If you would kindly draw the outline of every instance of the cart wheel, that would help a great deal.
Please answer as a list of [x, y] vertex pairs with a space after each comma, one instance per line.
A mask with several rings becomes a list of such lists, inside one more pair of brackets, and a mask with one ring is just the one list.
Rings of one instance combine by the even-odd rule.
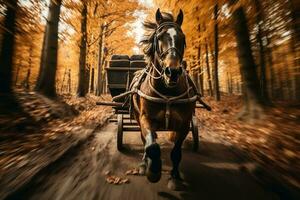
[[117, 119], [118, 126], [117, 135], [117, 148], [120, 152], [123, 148], [123, 116], [122, 114], [118, 114]]
[[191, 126], [192, 124], [192, 128], [193, 144], [193, 151], [196, 152], [198, 151], [199, 145], [199, 139], [198, 126], [198, 122], [196, 116], [193, 116], [192, 119]]

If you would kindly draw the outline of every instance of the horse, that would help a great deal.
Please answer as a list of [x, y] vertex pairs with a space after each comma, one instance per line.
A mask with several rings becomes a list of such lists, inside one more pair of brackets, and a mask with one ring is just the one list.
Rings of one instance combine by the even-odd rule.
[[[157, 137], [156, 130], [166, 129], [172, 132], [174, 143], [170, 156], [172, 164], [171, 176], [168, 183], [168, 187], [173, 190], [179, 190], [182, 186], [182, 179], [179, 172], [179, 165], [181, 161], [182, 155], [181, 147], [190, 129], [190, 123], [195, 110], [196, 92], [190, 83], [190, 79], [183, 64], [183, 58], [186, 45], [185, 36], [181, 28], [183, 21], [183, 13], [181, 9], [175, 20], [172, 14], [161, 12], [158, 8], [155, 15], [156, 22], [145, 21], [144, 25], [150, 32], [141, 42], [144, 46], [144, 52], [147, 58], [148, 65], [144, 76], [138, 85], [138, 92], [132, 96], [133, 108], [133, 113], [141, 129], [141, 136], [144, 146], [144, 153], [143, 160], [139, 167], [140, 174], [144, 174], [150, 182], [154, 183], [159, 181], [161, 177], [162, 163], [160, 146], [156, 141]], [[139, 78], [135, 77], [134, 80]]]

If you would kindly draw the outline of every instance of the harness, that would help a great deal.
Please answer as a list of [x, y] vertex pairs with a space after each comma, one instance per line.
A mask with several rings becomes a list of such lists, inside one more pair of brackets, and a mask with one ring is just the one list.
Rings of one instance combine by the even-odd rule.
[[[156, 97], [150, 96], [144, 93], [143, 93], [138, 87], [136, 91], [138, 95], [151, 102], [160, 103], [160, 104], [164, 104], [166, 105], [165, 112], [165, 128], [167, 129], [169, 128], [170, 116], [170, 108], [172, 104], [183, 104], [197, 102], [198, 96], [196, 92], [195, 95], [191, 97], [189, 92], [193, 90], [193, 87], [191, 87], [188, 85], [187, 84], [188, 89], [183, 93], [177, 96], [167, 96], [161, 93], [155, 89], [151, 83], [151, 81], [148, 82], [150, 82], [149, 84], [150, 88], [155, 94], [159, 96], [160, 97]], [[186, 96], [188, 96], [188, 98], [183, 98]], [[187, 74], [185, 76], [187, 79]]]
[[[167, 96], [161, 93], [154, 88], [151, 82], [151, 79], [149, 79], [149, 87], [158, 97], [151, 96], [144, 93], [140, 90], [140, 86], [147, 76], [157, 80], [163, 77], [164, 68], [160, 71], [152, 61], [151, 61], [148, 66], [137, 74], [133, 80], [130, 86], [129, 91], [114, 97], [113, 101], [124, 97], [130, 95], [131, 100], [130, 101], [130, 115], [132, 112], [132, 104], [135, 105], [132, 101], [133, 94], [136, 94], [145, 99], [151, 102], [162, 104], [166, 104], [165, 111], [165, 125], [166, 131], [169, 127], [170, 117], [170, 109], [171, 105], [177, 104], [181, 104], [194, 103], [198, 101], [208, 110], [210, 110], [210, 107], [204, 103], [201, 99], [201, 95], [198, 91], [197, 88], [184, 68], [183, 75], [185, 78], [187, 90], [183, 93], [177, 96]], [[181, 29], [176, 23], [172, 22], [164, 22], [157, 27], [154, 39], [154, 45], [153, 47], [156, 54], [161, 65], [162, 62], [162, 57], [169, 51], [173, 49], [180, 55], [182, 62], [183, 56], [176, 47], [171, 47], [164, 51], [165, 52], [160, 52], [157, 43], [157, 34], [162, 27], [168, 26], [172, 26]], [[158, 74], [158, 76], [151, 75], [151, 70], [155, 70]], [[139, 109], [136, 105], [135, 109], [140, 113]], [[193, 91], [195, 95], [191, 96], [191, 91]]]

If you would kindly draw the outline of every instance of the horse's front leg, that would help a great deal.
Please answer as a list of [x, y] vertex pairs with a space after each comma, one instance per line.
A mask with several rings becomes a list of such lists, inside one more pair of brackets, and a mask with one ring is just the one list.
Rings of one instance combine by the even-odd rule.
[[171, 171], [171, 176], [168, 183], [168, 188], [172, 190], [179, 190], [183, 189], [182, 179], [179, 172], [179, 165], [181, 161], [182, 155], [182, 151], [181, 149], [183, 142], [185, 139], [189, 131], [189, 126], [186, 126], [185, 128], [179, 131], [176, 131], [175, 141], [174, 142], [174, 146], [171, 152], [171, 159], [173, 167]]
[[141, 131], [143, 136], [145, 139], [145, 149], [144, 156], [143, 161], [144, 159], [144, 165], [141, 165], [139, 170], [142, 175], [144, 169], [145, 172], [147, 177], [150, 182], [157, 182], [160, 180], [161, 176], [161, 167], [162, 169], [161, 154], [160, 147], [156, 142], [156, 137], [157, 137], [154, 126], [150, 119], [145, 115], [141, 115], [140, 120]]

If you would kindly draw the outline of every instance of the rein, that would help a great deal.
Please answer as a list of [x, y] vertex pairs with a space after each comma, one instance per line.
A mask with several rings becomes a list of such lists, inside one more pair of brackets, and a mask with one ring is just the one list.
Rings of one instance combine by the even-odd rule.
[[157, 80], [163, 77], [163, 70], [161, 71], [159, 71], [153, 63], [152, 61], [150, 62], [153, 67], [152, 68], [150, 67], [147, 68], [151, 70], [152, 69], [154, 69], [159, 75], [160, 76], [156, 76], [152, 75], [150, 71], [148, 73], [147, 69], [145, 70], [144, 70], [146, 74], [150, 76], [152, 78]]
[[[185, 70], [184, 69], [184, 74], [186, 81], [187, 90], [183, 93], [179, 95], [175, 96], [167, 96], [161, 93], [154, 88], [151, 82], [151, 79], [149, 79], [149, 83], [150, 89], [151, 90], [157, 95], [160, 97], [155, 97], [148, 95], [144, 93], [139, 89], [137, 89], [137, 94], [145, 99], [149, 101], [166, 105], [165, 120], [165, 126], [167, 130], [169, 128], [170, 116], [170, 108], [171, 104], [179, 104], [192, 103], [197, 101], [198, 97], [197, 92], [194, 93], [197, 94], [191, 97], [190, 96], [190, 91], [194, 89], [193, 87], [189, 86], [188, 81], [188, 76]], [[149, 77], [154, 77], [149, 73], [146, 74], [151, 76]], [[152, 64], [154, 68], [156, 68], [153, 63]], [[188, 96], [187, 98], [183, 98], [186, 96]]]

